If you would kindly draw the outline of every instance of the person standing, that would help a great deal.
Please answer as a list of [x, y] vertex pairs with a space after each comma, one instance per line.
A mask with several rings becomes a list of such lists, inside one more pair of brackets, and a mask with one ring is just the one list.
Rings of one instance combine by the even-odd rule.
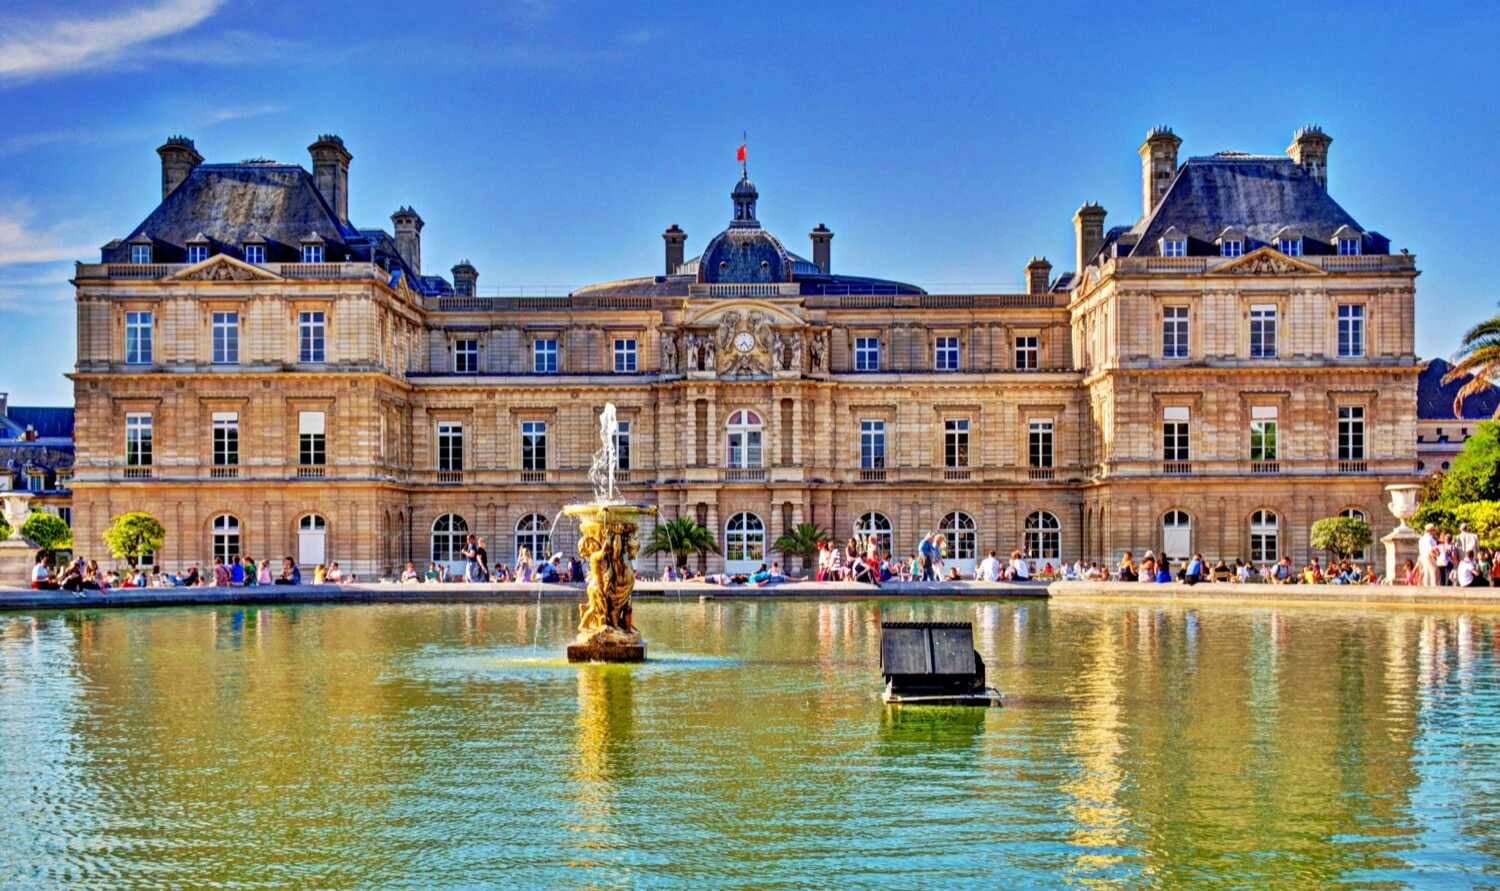
[[466, 537], [464, 545], [460, 551], [460, 555], [465, 561], [465, 581], [475, 581], [478, 570], [476, 555], [477, 544], [475, 535], [470, 534]]
[[474, 581], [490, 581], [490, 571], [485, 538], [479, 537], [474, 548], [474, 560], [477, 565], [477, 572]]
[[1436, 586], [1438, 582], [1437, 562], [1439, 546], [1435, 532], [1435, 524], [1427, 523], [1418, 544], [1419, 572], [1420, 584], [1424, 586]]
[[1437, 535], [1437, 554], [1435, 560], [1437, 571], [1437, 585], [1442, 586], [1448, 586], [1451, 582], [1452, 571], [1457, 562], [1452, 540], [1452, 533], [1442, 532]]
[[1462, 523], [1454, 543], [1458, 556], [1468, 555], [1472, 553], [1477, 554], [1479, 549], [1478, 538], [1467, 523]]

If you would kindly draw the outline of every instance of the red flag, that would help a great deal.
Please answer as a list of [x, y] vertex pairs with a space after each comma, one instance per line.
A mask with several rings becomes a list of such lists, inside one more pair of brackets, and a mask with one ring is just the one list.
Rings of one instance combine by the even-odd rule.
[[742, 142], [737, 150], [736, 160], [742, 163], [746, 161], [746, 143]]

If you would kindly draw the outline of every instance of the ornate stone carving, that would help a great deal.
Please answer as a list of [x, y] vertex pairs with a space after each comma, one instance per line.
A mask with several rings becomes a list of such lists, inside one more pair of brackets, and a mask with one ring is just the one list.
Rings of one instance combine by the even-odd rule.
[[668, 333], [661, 335], [661, 353], [660, 360], [661, 374], [677, 374], [678, 364], [678, 346], [676, 333]]

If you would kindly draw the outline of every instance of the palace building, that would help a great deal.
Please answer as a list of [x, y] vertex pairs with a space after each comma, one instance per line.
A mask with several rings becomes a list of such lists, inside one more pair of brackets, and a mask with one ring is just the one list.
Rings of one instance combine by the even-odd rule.
[[725, 551], [706, 566], [752, 571], [792, 523], [815, 522], [839, 537], [872, 536], [896, 556], [910, 555], [921, 533], [942, 530], [961, 569], [989, 550], [1025, 549], [1040, 565], [1065, 559], [1116, 560], [1125, 549], [1265, 561], [1309, 556], [1309, 526], [1322, 517], [1354, 513], [1386, 528], [1384, 485], [1416, 478], [1415, 259], [1357, 221], [1327, 192], [1330, 137], [1308, 126], [1281, 156], [1226, 152], [1178, 160], [1179, 137], [1154, 128], [1142, 146], [1142, 208], [1120, 227], [1094, 202], [1076, 211], [1074, 269], [1056, 275], [1044, 258], [1025, 265], [1026, 292], [944, 294], [836, 269], [828, 226], [812, 227], [807, 259], [762, 226], [757, 185], [744, 175], [731, 188], [728, 225], [690, 259], [682, 229], [666, 228], [661, 273], [579, 287], [565, 296], [482, 295], [467, 260], [443, 277], [422, 266], [422, 216], [402, 205], [387, 232], [348, 219], [350, 150], [334, 135], [310, 145], [310, 167], [262, 160], [210, 164], [181, 136], [161, 145], [162, 201], [137, 227], [76, 268], [78, 347], [73, 515], [79, 551], [97, 548], [110, 518], [130, 509], [155, 514], [169, 533], [159, 561], [170, 568], [234, 553], [340, 564], [362, 576], [392, 575], [404, 561], [454, 561], [464, 534], [485, 535], [494, 561], [569, 547], [572, 534], [553, 522], [563, 504], [592, 497], [587, 477], [605, 402], [617, 405], [623, 496], [708, 525]]

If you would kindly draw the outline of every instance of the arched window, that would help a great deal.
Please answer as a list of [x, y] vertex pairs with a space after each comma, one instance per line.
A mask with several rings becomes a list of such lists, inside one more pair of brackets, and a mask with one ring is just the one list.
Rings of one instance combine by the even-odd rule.
[[1277, 514], [1273, 511], [1262, 509], [1252, 513], [1250, 521], [1250, 561], [1263, 563], [1276, 562], [1279, 558], [1279, 520]]
[[1060, 559], [1061, 546], [1060, 523], [1054, 515], [1045, 511], [1039, 511], [1031, 514], [1026, 518], [1024, 528], [1024, 545], [1027, 557], [1033, 559]]
[[440, 563], [456, 563], [461, 561], [460, 553], [463, 548], [468, 530], [466, 519], [456, 514], [445, 514], [437, 518], [432, 525], [431, 546], [432, 561]]
[[854, 536], [862, 542], [874, 542], [877, 549], [882, 555], [893, 552], [893, 540], [892, 525], [889, 519], [883, 514], [871, 511], [860, 516], [854, 526]]
[[[946, 537], [948, 548], [948, 560], [953, 561], [962, 561], [971, 563], [976, 557], [977, 543], [977, 528], [973, 516], [961, 511], [954, 511], [943, 517], [938, 532]], [[961, 570], [966, 568], [960, 565]]]
[[738, 410], [730, 414], [726, 426], [726, 468], [762, 468], [763, 421], [759, 415], [750, 410]]
[[298, 526], [298, 561], [301, 565], [310, 567], [326, 562], [326, 521], [321, 515], [309, 514], [300, 518]]
[[[1369, 523], [1367, 515], [1361, 510], [1357, 508], [1347, 508], [1341, 512], [1339, 516], [1358, 520]], [[1349, 559], [1356, 561], [1365, 561], [1367, 558], [1366, 551], [1362, 549], [1349, 555]]]
[[521, 549], [526, 548], [532, 556], [534, 565], [538, 565], [549, 558], [551, 553], [550, 524], [543, 515], [534, 513], [520, 517], [515, 528], [515, 553], [519, 556]]
[[730, 517], [725, 527], [724, 548], [726, 572], [739, 572], [752, 571], [764, 560], [765, 548], [765, 525], [757, 514], [742, 511]]
[[1162, 552], [1164, 556], [1173, 557], [1180, 560], [1191, 556], [1191, 517], [1187, 512], [1180, 510], [1171, 510], [1163, 516]]
[[220, 558], [225, 562], [229, 562], [231, 558], [241, 553], [240, 532], [240, 523], [237, 517], [227, 514], [214, 517], [212, 524], [212, 557]]

